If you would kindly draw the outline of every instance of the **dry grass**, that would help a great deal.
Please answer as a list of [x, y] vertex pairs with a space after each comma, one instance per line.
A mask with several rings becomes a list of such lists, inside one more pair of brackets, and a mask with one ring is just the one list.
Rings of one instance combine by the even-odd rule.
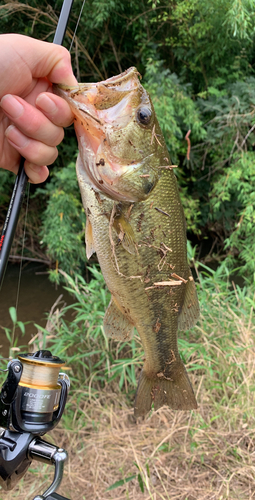
[[[161, 409], [146, 420], [137, 424], [133, 421], [132, 410], [113, 403], [109, 406], [109, 400], [114, 401], [115, 395], [104, 394], [100, 401], [89, 402], [82, 408], [83, 416], [86, 422], [86, 428], [69, 431], [56, 429], [52, 436], [55, 442], [69, 450], [69, 461], [59, 493], [72, 499], [101, 500], [115, 499], [192, 500], [250, 499], [255, 498], [255, 427], [243, 422], [243, 411], [236, 409], [226, 418], [229, 413], [225, 407], [223, 415], [216, 418], [214, 406], [201, 404], [198, 411], [190, 413], [174, 412], [165, 408]], [[41, 465], [27, 474], [24, 483], [19, 485], [19, 489], [3, 497], [7, 500], [16, 498], [30, 500], [38, 493], [38, 484], [41, 492], [48, 487], [50, 469], [46, 466]], [[137, 478], [111, 491], [107, 491], [108, 487], [117, 481], [140, 473], [144, 487], [144, 494], [141, 490]], [[203, 388], [198, 399], [203, 401]]]
[[[255, 405], [253, 379], [255, 354], [249, 338], [248, 348], [242, 351], [234, 374], [233, 363], [236, 354], [226, 357], [217, 344], [209, 345], [215, 352], [215, 363], [221, 363], [223, 372], [229, 374], [229, 380], [221, 381], [221, 399], [216, 400], [217, 394], [217, 385], [212, 389], [212, 381], [208, 372], [198, 379], [196, 373], [191, 376], [194, 387], [199, 383], [196, 391], [200, 409], [190, 412], [176, 412], [163, 408], [149, 416], [146, 420], [136, 423], [133, 416], [133, 410], [127, 407], [124, 396], [104, 390], [98, 399], [87, 401], [78, 407], [76, 402], [80, 395], [77, 391], [71, 401], [74, 412], [74, 425], [68, 423], [72, 430], [57, 428], [51, 435], [53, 441], [69, 450], [69, 460], [59, 493], [71, 499], [102, 500], [120, 500], [124, 499], [153, 500], [249, 500], [255, 497], [255, 423], [254, 419]], [[28, 472], [18, 489], [4, 496], [5, 500], [17, 499], [24, 500], [32, 500], [40, 486], [40, 492], [46, 489], [53, 471], [47, 466], [33, 462], [33, 472]], [[244, 355], [248, 375], [244, 377], [239, 391], [229, 389], [238, 373]], [[245, 341], [239, 335], [251, 336], [241, 322], [241, 318], [236, 318], [238, 343]], [[112, 484], [136, 474], [134, 479], [110, 491], [106, 491]], [[206, 388], [210, 381], [211, 389]], [[140, 490], [143, 482], [144, 492]]]

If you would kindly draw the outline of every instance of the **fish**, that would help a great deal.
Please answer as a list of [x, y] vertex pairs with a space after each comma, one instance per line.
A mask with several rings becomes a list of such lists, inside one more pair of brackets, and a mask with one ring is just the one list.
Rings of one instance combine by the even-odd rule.
[[78, 181], [87, 218], [85, 235], [87, 258], [96, 253], [106, 284], [111, 293], [111, 299], [104, 317], [104, 330], [107, 337], [120, 341], [126, 341], [132, 338], [135, 327], [141, 339], [145, 355], [144, 364], [140, 374], [134, 404], [134, 418], [146, 416], [153, 406], [155, 410], [165, 405], [175, 410], [189, 410], [197, 408], [197, 402], [186, 370], [178, 350], [177, 339], [178, 330], [187, 330], [195, 325], [199, 316], [199, 306], [195, 283], [187, 259], [186, 224], [174, 167], [170, 161], [169, 154], [149, 95], [140, 82], [140, 74], [134, 66], [120, 74], [96, 83], [81, 83], [74, 87], [54, 85], [53, 91], [68, 102], [74, 115], [74, 125], [78, 141], [79, 151], [76, 167]]

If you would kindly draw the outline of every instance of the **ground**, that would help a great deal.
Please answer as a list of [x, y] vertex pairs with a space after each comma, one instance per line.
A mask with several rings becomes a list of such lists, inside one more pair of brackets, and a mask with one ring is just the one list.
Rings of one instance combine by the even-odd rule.
[[[83, 413], [82, 421], [86, 420], [86, 426], [68, 431], [58, 427], [51, 435], [51, 439], [68, 450], [69, 459], [59, 493], [73, 500], [111, 500], [133, 499], [140, 500], [221, 500], [225, 499], [244, 500], [255, 498], [255, 448], [254, 427], [250, 428], [244, 423], [240, 411], [236, 411], [236, 419], [233, 421], [233, 414], [227, 419], [228, 408], [215, 418], [215, 406], [211, 406], [203, 390], [203, 377], [197, 391], [199, 409], [191, 412], [174, 412], [165, 407], [140, 422], [136, 423], [133, 416], [133, 410], [125, 407], [125, 401], [116, 402], [116, 394], [102, 393], [100, 399], [88, 402], [78, 411]], [[33, 461], [32, 469], [14, 490], [0, 498], [6, 500], [17, 499], [22, 500], [32, 500], [36, 494], [41, 493], [47, 489], [53, 476], [53, 468]], [[113, 485], [117, 486], [109, 490]]]

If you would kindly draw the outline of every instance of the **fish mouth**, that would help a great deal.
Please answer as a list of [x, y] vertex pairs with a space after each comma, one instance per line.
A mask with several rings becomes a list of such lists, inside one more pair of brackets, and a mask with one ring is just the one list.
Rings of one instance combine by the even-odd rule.
[[58, 91], [68, 92], [69, 96], [73, 98], [75, 96], [82, 92], [85, 92], [102, 85], [102, 86], [107, 87], [117, 87], [115, 86], [121, 87], [126, 86], [124, 87], [130, 86], [130, 83], [134, 76], [137, 77], [142, 78], [138, 71], [135, 67], [131, 67], [120, 74], [99, 82], [81, 83], [76, 86], [71, 87], [63, 84], [53, 84], [53, 92], [58, 94]]
[[81, 177], [95, 189], [118, 201], [136, 201], [129, 193], [118, 190], [119, 179], [135, 169], [141, 167], [141, 161], [129, 161], [112, 153], [109, 137], [109, 130], [120, 130], [129, 124], [132, 118], [131, 102], [137, 94], [143, 90], [139, 80], [140, 74], [134, 66], [121, 74], [97, 83], [82, 83], [70, 88], [64, 85], [53, 85], [53, 92], [66, 100], [70, 106], [75, 117], [74, 124], [79, 146], [79, 159], [77, 163], [77, 173]]
[[135, 67], [131, 67], [119, 75], [114, 76], [100, 82], [84, 83], [80, 83], [76, 86], [70, 87], [60, 84], [53, 84], [53, 92], [66, 100], [69, 104], [74, 114], [80, 109], [85, 113], [93, 120], [103, 125], [98, 117], [98, 111], [111, 108], [121, 101], [124, 97], [137, 90], [141, 87], [139, 79], [141, 76]]
[[133, 77], [137, 77], [142, 78], [140, 74], [136, 68], [135, 67], [131, 67], [119, 75], [117, 75], [109, 78], [105, 80], [100, 82], [100, 84], [105, 86], [106, 87], [114, 87], [118, 86], [121, 87], [126, 86], [124, 87], [130, 86], [131, 83], [133, 79]]

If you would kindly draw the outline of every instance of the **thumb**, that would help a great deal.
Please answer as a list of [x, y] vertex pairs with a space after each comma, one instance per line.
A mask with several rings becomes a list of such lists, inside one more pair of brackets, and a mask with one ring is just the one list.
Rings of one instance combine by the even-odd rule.
[[3, 59], [3, 64], [1, 68], [1, 76], [4, 75], [0, 85], [1, 90], [0, 94], [3, 95], [7, 92], [14, 94], [21, 95], [25, 92], [28, 93], [35, 85], [34, 79], [42, 78], [46, 78], [53, 83], [64, 83], [71, 86], [78, 84], [72, 72], [71, 60], [69, 52], [62, 46], [42, 41], [21, 35], [11, 34], [0, 36], [1, 60]]

